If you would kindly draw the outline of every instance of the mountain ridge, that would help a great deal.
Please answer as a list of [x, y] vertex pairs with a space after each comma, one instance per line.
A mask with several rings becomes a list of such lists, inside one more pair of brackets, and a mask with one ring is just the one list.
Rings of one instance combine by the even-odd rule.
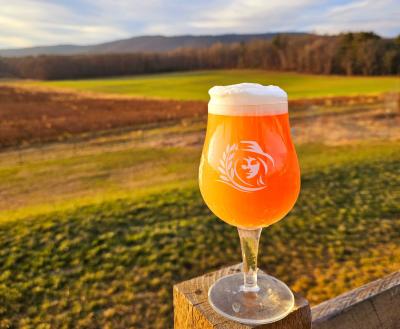
[[130, 53], [139, 52], [164, 52], [176, 50], [182, 48], [205, 48], [211, 46], [216, 43], [222, 43], [224, 44], [238, 42], [245, 42], [254, 39], [270, 39], [279, 34], [292, 35], [307, 35], [307, 33], [297, 32], [272, 32], [270, 33], [238, 34], [233, 33], [229, 34], [213, 35], [186, 35], [166, 36], [160, 35], [138, 36], [90, 45], [61, 44], [57, 45], [16, 48], [0, 49], [0, 56], [7, 57], [18, 57], [44, 55], [67, 55], [90, 54]]

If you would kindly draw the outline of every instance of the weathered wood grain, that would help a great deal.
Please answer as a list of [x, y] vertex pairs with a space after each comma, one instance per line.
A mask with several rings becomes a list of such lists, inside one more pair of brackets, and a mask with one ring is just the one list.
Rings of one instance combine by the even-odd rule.
[[315, 306], [311, 311], [308, 302], [300, 296], [295, 294], [296, 299], [294, 310], [284, 319], [272, 324], [253, 326], [249, 326], [230, 321], [215, 313], [208, 303], [207, 297], [208, 289], [216, 280], [222, 276], [240, 271], [240, 265], [236, 265], [183, 282], [174, 286], [174, 319], [175, 329], [248, 329], [252, 328], [267, 329], [310, 329], [312, 324], [312, 329], [400, 329], [400, 271], [383, 278], [367, 284], [361, 287]]
[[310, 307], [307, 301], [299, 295], [295, 294], [295, 306], [292, 312], [285, 318], [272, 324], [253, 326], [244, 325], [229, 320], [217, 314], [211, 307], [208, 302], [208, 289], [216, 280], [225, 275], [241, 271], [241, 265], [239, 264], [216, 271], [181, 283], [174, 286], [174, 329], [248, 329], [252, 328], [263, 329], [311, 329], [311, 316]]
[[399, 271], [383, 278], [367, 284], [361, 287], [324, 302], [312, 308], [313, 329], [400, 329], [400, 271]]

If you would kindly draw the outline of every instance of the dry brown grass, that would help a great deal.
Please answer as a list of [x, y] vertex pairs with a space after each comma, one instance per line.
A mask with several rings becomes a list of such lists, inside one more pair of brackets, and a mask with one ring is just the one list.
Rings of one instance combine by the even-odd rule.
[[197, 101], [173, 101], [130, 98], [93, 97], [72, 93], [67, 93], [33, 90], [3, 86], [0, 89], [0, 147], [64, 139], [71, 135], [93, 132], [160, 122], [198, 116], [206, 113], [206, 103]]
[[[138, 97], [96, 94], [58, 90], [40, 87], [24, 86], [0, 85], [0, 148], [59, 140], [66, 140], [71, 137], [88, 133], [110, 131], [114, 133], [117, 129], [126, 128], [137, 128], [149, 124], [157, 126], [168, 121], [175, 121], [187, 118], [200, 117], [205, 115], [207, 111], [206, 102], [198, 101], [184, 101], [137, 98]], [[339, 139], [342, 141], [360, 139], [366, 134], [379, 138], [388, 138], [385, 127], [398, 123], [399, 117], [399, 100], [398, 95], [369, 95], [365, 96], [338, 97], [297, 100], [290, 101], [291, 116], [295, 125], [301, 133], [301, 142], [308, 142], [321, 139], [326, 139], [333, 143]]]

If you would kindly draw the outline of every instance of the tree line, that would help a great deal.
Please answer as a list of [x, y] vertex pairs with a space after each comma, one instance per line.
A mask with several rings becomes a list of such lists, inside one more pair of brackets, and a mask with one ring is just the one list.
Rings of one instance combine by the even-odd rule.
[[391, 75], [400, 74], [400, 36], [391, 39], [383, 38], [371, 32], [361, 32], [359, 33], [347, 33], [334, 36], [302, 35], [278, 35], [270, 40], [253, 40], [243, 43], [222, 44], [218, 43], [208, 48], [196, 49], [181, 49], [165, 53], [143, 53], [68, 55], [63, 56], [49, 55], [32, 56], [19, 58], [0, 58], [0, 76], [49, 80], [54, 79], [73, 79], [99, 77], [142, 74], [203, 69], [221, 69], [244, 68], [291, 71], [319, 74], [360, 75]]

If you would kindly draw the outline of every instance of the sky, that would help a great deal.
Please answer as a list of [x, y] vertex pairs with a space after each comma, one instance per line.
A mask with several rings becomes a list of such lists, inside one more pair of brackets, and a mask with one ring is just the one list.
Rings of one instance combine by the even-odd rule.
[[258, 33], [291, 31], [330, 34], [351, 31], [372, 31], [386, 37], [392, 37], [400, 34], [400, 0], [357, 0], [353, 1], [331, 0], [205, 0], [201, 1], [189, 0], [72, 0], [0, 0], [0, 48], [16, 48], [43, 45], [70, 44], [91, 44], [142, 35], [161, 35], [245, 33]]

